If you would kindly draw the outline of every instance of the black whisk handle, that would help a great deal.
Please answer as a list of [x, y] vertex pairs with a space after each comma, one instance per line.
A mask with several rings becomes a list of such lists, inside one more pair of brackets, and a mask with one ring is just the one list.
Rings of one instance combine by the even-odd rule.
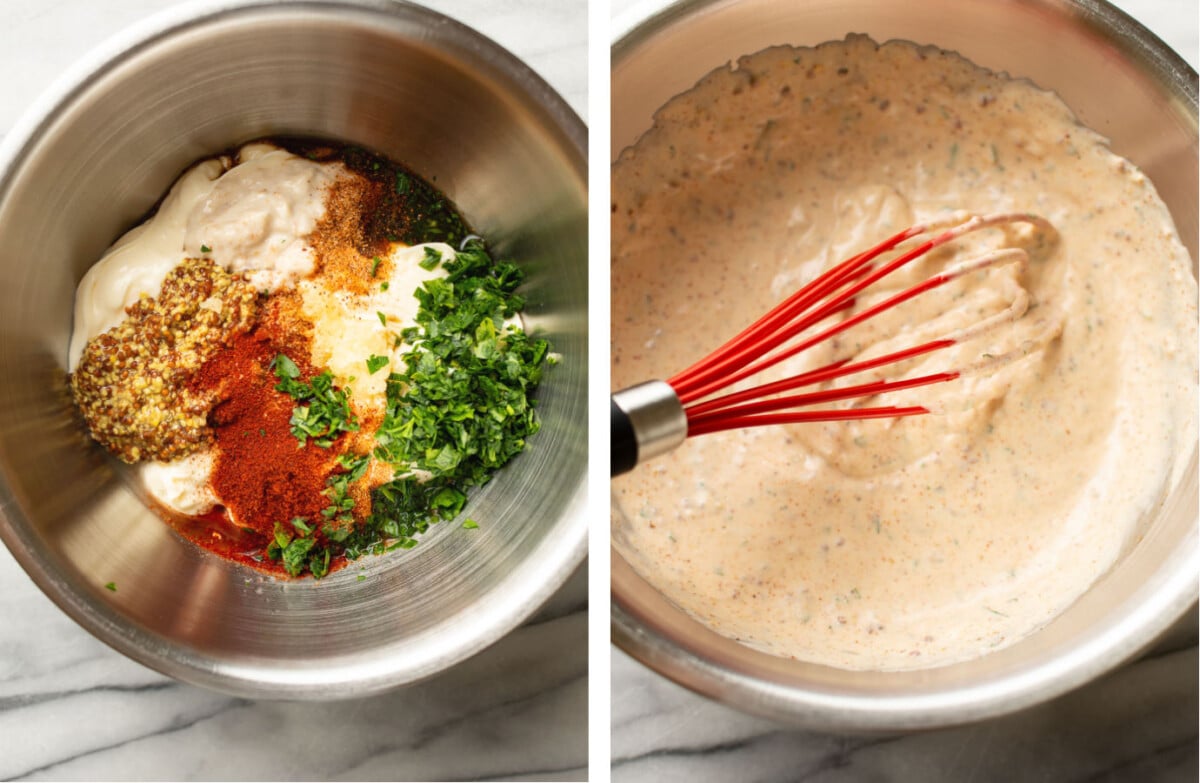
[[651, 381], [616, 392], [611, 397], [611, 475], [616, 476], [632, 470], [639, 463], [668, 452], [682, 444], [687, 434], [687, 420], [683, 406], [673, 388], [663, 381]]
[[617, 403], [614, 398], [611, 402], [611, 428], [610, 432], [611, 450], [611, 475], [616, 476], [630, 471], [637, 465], [637, 442], [632, 422], [629, 416]]

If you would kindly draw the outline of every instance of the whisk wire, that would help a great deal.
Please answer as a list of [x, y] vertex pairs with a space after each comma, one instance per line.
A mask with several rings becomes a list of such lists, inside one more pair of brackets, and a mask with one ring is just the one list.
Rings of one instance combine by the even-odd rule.
[[[793, 408], [953, 380], [961, 375], [956, 369], [898, 381], [876, 381], [824, 392], [795, 395], [766, 400], [761, 398], [908, 360], [970, 339], [1002, 322], [1018, 319], [1028, 307], [1028, 296], [1021, 290], [1006, 310], [942, 338], [859, 362], [843, 359], [798, 375], [712, 399], [705, 398], [776, 365], [909, 300], [970, 273], [1001, 264], [1026, 264], [1028, 254], [1019, 248], [1000, 249], [971, 258], [888, 297], [795, 343], [794, 339], [834, 315], [851, 308], [864, 290], [935, 248], [983, 228], [1020, 220], [1052, 229], [1047, 222], [1037, 216], [1015, 213], [952, 219], [915, 226], [898, 233], [820, 275], [705, 358], [668, 380], [686, 409], [689, 435], [712, 431], [721, 422], [720, 430], [765, 423], [762, 414]], [[886, 407], [813, 412], [788, 421], [805, 421], [909, 415], [929, 412], [924, 406]], [[878, 257], [912, 239], [937, 230], [941, 231], [884, 263], [876, 264]], [[812, 418], [816, 413], [829, 414], [826, 418]]]
[[690, 405], [687, 409], [689, 416], [696, 416], [750, 400], [784, 392], [910, 359], [955, 344], [951, 339], [939, 339], [855, 363], [847, 359], [834, 362], [817, 369], [777, 381]]
[[[757, 355], [762, 356], [762, 341], [776, 335], [779, 343], [788, 338], [779, 334], [795, 318], [848, 281], [867, 273], [871, 269], [867, 265], [880, 255], [928, 229], [923, 226], [915, 226], [896, 234], [834, 267], [799, 289], [750, 325], [695, 364], [667, 380], [683, 397], [692, 389], [731, 369], [738, 369]], [[821, 318], [827, 317], [836, 311], [830, 308]]]
[[716, 411], [695, 415], [689, 410], [689, 423], [701, 423], [709, 419], [728, 416], [733, 417], [769, 412], [795, 407], [877, 395], [882, 393], [927, 385], [956, 379], [959, 374], [953, 371], [894, 381], [876, 381], [803, 394], [777, 398], [726, 408]]
[[923, 406], [882, 406], [877, 407], [842, 410], [792, 411], [792, 412], [717, 418], [694, 425], [689, 421], [687, 437], [727, 430], [778, 424], [799, 424], [835, 421], [893, 418], [927, 414], [930, 410]]
[[[842, 358], [780, 380], [713, 396], [907, 301], [968, 274], [1002, 264], [1026, 265], [1028, 252], [1014, 247], [997, 249], [963, 261], [828, 325], [821, 325], [833, 316], [853, 309], [867, 288], [936, 248], [979, 229], [1023, 221], [1053, 237], [1054, 227], [1042, 217], [1020, 213], [973, 216], [958, 214], [903, 230], [819, 275], [704, 358], [666, 381], [651, 381], [613, 393], [613, 475], [632, 469], [640, 460], [669, 452], [687, 437], [725, 430], [771, 425], [905, 417], [929, 413], [938, 406], [844, 405], [814, 410], [796, 410], [813, 405], [867, 399], [889, 392], [950, 381], [1020, 360], [1053, 337], [1051, 327], [1015, 349], [961, 367], [900, 379], [877, 378], [856, 384], [794, 394], [787, 392], [894, 365], [955, 345], [1023, 316], [1031, 307], [1028, 293], [1013, 280], [1003, 278], [1008, 307], [970, 325], [919, 344], [866, 359]], [[879, 257], [894, 250], [897, 255], [884, 261]]]

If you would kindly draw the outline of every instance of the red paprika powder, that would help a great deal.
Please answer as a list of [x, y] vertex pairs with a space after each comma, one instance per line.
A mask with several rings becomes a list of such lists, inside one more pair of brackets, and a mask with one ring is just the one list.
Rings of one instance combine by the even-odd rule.
[[[289, 424], [295, 403], [288, 395], [275, 389], [278, 382], [271, 365], [277, 354], [284, 353], [299, 367], [302, 380], [317, 374], [309, 361], [309, 325], [295, 313], [296, 305], [288, 296], [276, 296], [270, 300], [255, 329], [239, 335], [202, 367], [193, 382], [197, 390], [215, 395], [208, 421], [214, 436], [214, 466], [210, 484], [225, 506], [223, 516], [245, 533], [252, 534], [257, 545], [244, 552], [220, 551], [223, 556], [282, 573], [282, 566], [263, 557], [263, 551], [271, 539], [277, 522], [291, 530], [290, 521], [299, 516], [318, 528], [329, 499], [322, 493], [344, 445], [339, 441], [330, 448], [320, 448], [310, 440], [305, 446], [293, 435]], [[215, 549], [210, 541], [197, 540], [202, 546]]]

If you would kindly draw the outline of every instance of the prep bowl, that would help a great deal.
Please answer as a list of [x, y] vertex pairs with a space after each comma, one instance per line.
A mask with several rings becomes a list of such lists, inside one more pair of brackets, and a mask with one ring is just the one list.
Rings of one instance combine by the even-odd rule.
[[[1197, 74], [1149, 32], [1112, 6], [1091, 0], [1034, 0], [1002, 4], [989, 0], [924, 0], [901, 4], [886, 0], [693, 0], [628, 25], [614, 45], [612, 59], [612, 159], [651, 126], [653, 111], [717, 66], [775, 44], [812, 45], [858, 31], [881, 41], [898, 38], [955, 50], [976, 63], [1057, 91], [1083, 122], [1111, 139], [1113, 149], [1146, 171], [1169, 208], [1195, 265], [1197, 254]], [[831, 730], [904, 730], [957, 724], [1009, 712], [1053, 697], [1104, 673], [1141, 650], [1195, 602], [1200, 564], [1197, 529], [1197, 457], [1193, 449], [1183, 481], [1168, 494], [1113, 568], [1064, 613], [1028, 639], [979, 659], [938, 668], [901, 672], [847, 671], [763, 654], [716, 634], [675, 606], [636, 573], [615, 545], [612, 554], [613, 638], [624, 650], [671, 679], [732, 706], [788, 722]], [[614, 503], [615, 543], [620, 541], [621, 510]]]
[[[155, 17], [107, 44], [76, 67], [33, 107], [0, 151], [0, 537], [43, 591], [86, 629], [127, 656], [182, 680], [242, 695], [321, 699], [358, 696], [429, 676], [484, 648], [522, 621], [565, 581], [584, 556], [586, 525], [583, 510], [586, 455], [586, 182], [584, 126], [544, 82], [507, 52], [466, 27], [419, 6], [384, 1], [278, 2], [248, 0], [192, 5]], [[467, 512], [481, 527], [435, 526], [416, 550], [363, 559], [323, 580], [277, 581], [219, 559], [186, 542], [148, 510], [76, 419], [63, 384], [75, 284], [112, 241], [141, 218], [190, 162], [270, 134], [319, 136], [366, 146], [410, 166], [449, 196], [499, 257], [514, 259], [526, 269], [527, 327], [546, 335], [564, 359], [547, 373], [538, 395], [543, 426], [527, 450], [471, 499]]]

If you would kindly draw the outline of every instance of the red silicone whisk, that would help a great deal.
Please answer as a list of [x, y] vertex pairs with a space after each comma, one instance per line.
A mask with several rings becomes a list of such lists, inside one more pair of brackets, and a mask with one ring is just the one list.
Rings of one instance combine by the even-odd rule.
[[[925, 406], [815, 407], [832, 402], [871, 397], [891, 391], [950, 381], [961, 376], [960, 368], [899, 380], [876, 380], [853, 385], [792, 394], [798, 389], [890, 365], [963, 342], [1003, 322], [1021, 317], [1029, 303], [1023, 296], [1001, 312], [939, 338], [866, 360], [843, 359], [792, 377], [728, 393], [722, 391], [909, 300], [967, 274], [996, 265], [1028, 262], [1025, 251], [1016, 247], [993, 250], [957, 264], [841, 320], [826, 323], [830, 317], [853, 309], [857, 297], [872, 285], [942, 245], [984, 228], [1024, 221], [1050, 233], [1054, 228], [1044, 219], [1031, 214], [1015, 213], [968, 217], [910, 227], [821, 274], [720, 347], [690, 367], [664, 381], [650, 381], [612, 394], [612, 476], [629, 471], [639, 462], [675, 449], [685, 438], [723, 430], [778, 424], [909, 416], [930, 413]], [[896, 256], [883, 262], [879, 256], [896, 250]], [[993, 364], [1005, 357], [992, 357]]]

